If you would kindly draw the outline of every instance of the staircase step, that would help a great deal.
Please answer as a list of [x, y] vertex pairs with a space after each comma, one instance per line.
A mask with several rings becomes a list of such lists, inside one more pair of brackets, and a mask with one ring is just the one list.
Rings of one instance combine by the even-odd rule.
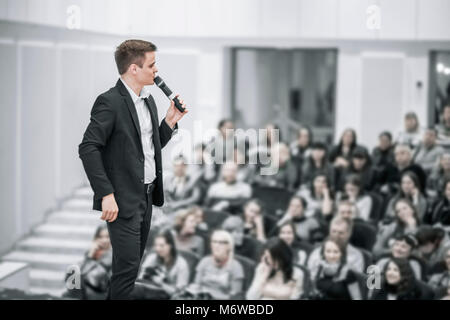
[[32, 294], [47, 294], [52, 296], [56, 298], [61, 298], [62, 294], [66, 291], [64, 287], [62, 288], [55, 289], [55, 288], [40, 287], [36, 286], [31, 286], [28, 292]]
[[2, 260], [9, 261], [27, 262], [32, 268], [39, 269], [56, 270], [60, 270], [65, 271], [68, 266], [76, 264], [79, 265], [83, 260], [83, 254], [66, 254], [44, 253], [40, 253], [16, 250], [9, 253], [2, 257]]
[[29, 237], [17, 243], [16, 248], [22, 251], [27, 251], [45, 253], [57, 253], [78, 254], [82, 254], [86, 252], [90, 247], [92, 242], [89, 240], [65, 239], [45, 237], [37, 237]]
[[62, 204], [62, 208], [66, 210], [83, 210], [88, 211], [92, 210], [92, 199], [78, 198], [72, 198], [68, 200], [67, 200]]
[[94, 225], [96, 226], [106, 222], [100, 219], [101, 215], [101, 212], [85, 211], [58, 211], [48, 215], [46, 221], [54, 224], [83, 225]]
[[72, 225], [60, 224], [46, 223], [34, 228], [33, 232], [35, 236], [41, 236], [55, 238], [73, 239], [86, 240], [84, 241], [92, 240], [94, 235], [97, 228], [96, 226], [86, 225]]
[[33, 269], [30, 269], [30, 283], [31, 287], [42, 287], [56, 289], [60, 289], [65, 287], [65, 275], [66, 277], [65, 271], [59, 270], [34, 269]]

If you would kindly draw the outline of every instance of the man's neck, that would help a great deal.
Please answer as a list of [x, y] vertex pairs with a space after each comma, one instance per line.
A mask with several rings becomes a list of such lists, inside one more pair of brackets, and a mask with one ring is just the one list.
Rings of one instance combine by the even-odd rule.
[[143, 88], [143, 86], [139, 84], [131, 77], [127, 75], [122, 75], [121, 78], [133, 91], [137, 96], [140, 96], [140, 94]]

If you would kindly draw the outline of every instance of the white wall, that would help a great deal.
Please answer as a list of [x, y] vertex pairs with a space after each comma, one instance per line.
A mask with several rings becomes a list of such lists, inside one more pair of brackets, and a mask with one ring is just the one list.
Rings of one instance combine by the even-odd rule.
[[[82, 29], [115, 34], [135, 34], [157, 36], [221, 37], [272, 37], [314, 39], [364, 39], [443, 40], [450, 40], [449, 0], [226, 0], [124, 0], [0, 0], [0, 18], [16, 21], [23, 21], [65, 27], [68, 19], [67, 9], [68, 5], [78, 5], [81, 9], [81, 17]], [[370, 5], [377, 5], [381, 10], [381, 30], [368, 30], [367, 22], [372, 16], [366, 11]]]

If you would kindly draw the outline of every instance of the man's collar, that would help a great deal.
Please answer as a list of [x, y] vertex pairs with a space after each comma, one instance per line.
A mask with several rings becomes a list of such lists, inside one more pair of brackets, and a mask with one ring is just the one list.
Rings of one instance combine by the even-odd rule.
[[121, 77], [120, 78], [120, 79], [124, 85], [130, 95], [133, 102], [134, 103], [135, 103], [141, 98], [146, 98], [149, 96], [148, 89], [147, 91], [145, 87], [144, 86], [140, 93], [140, 96], [137, 96], [133, 90], [129, 87], [125, 80]]

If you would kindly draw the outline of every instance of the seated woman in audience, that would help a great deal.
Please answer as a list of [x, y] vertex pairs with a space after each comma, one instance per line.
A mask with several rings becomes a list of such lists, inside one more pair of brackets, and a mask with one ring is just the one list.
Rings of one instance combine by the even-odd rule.
[[450, 178], [447, 178], [441, 190], [440, 195], [433, 205], [431, 209], [427, 213], [424, 219], [424, 222], [431, 225], [435, 225], [440, 226], [448, 232], [450, 231]]
[[263, 211], [262, 213], [263, 205], [259, 200], [255, 199], [251, 199], [244, 204], [243, 211], [244, 231], [245, 235], [251, 236], [262, 242], [266, 242], [266, 236], [265, 229]]
[[247, 292], [246, 297], [247, 300], [267, 299], [276, 300], [296, 300], [302, 298], [305, 273], [299, 268], [294, 266], [294, 260], [292, 252], [288, 245], [282, 240], [278, 238], [270, 238], [264, 246], [264, 253], [261, 258], [260, 262], [256, 268], [253, 280]]
[[372, 198], [364, 192], [361, 182], [360, 176], [355, 174], [351, 174], [346, 177], [345, 181], [344, 190], [345, 194], [339, 193], [338, 199], [342, 199], [344, 195], [347, 196], [348, 200], [354, 203], [358, 211], [358, 218], [368, 222], [370, 221], [370, 215], [372, 208]]
[[412, 150], [419, 144], [422, 139], [423, 135], [423, 131], [421, 127], [417, 116], [415, 112], [409, 112], [405, 114], [404, 121], [404, 129], [397, 132], [394, 143], [397, 144], [405, 144], [409, 145]]
[[443, 228], [439, 227], [434, 227], [427, 225], [423, 225], [418, 228], [416, 233], [416, 237], [418, 241], [418, 252], [419, 256], [425, 260], [428, 264], [430, 269], [432, 269], [440, 262], [444, 259], [445, 253], [450, 246], [450, 236]]
[[297, 195], [305, 199], [306, 203], [306, 207], [305, 216], [308, 217], [316, 216], [317, 215], [323, 217], [331, 217], [332, 212], [333, 208], [333, 201], [328, 180], [326, 175], [322, 173], [317, 173], [312, 180], [310, 184], [309, 188], [303, 188], [298, 191]]
[[174, 226], [175, 232], [175, 240], [176, 246], [179, 250], [183, 250], [190, 251], [196, 254], [200, 259], [204, 254], [205, 246], [203, 238], [196, 234], [197, 222], [198, 221], [196, 208], [184, 209], [177, 213]]
[[[169, 299], [173, 294], [187, 286], [189, 282], [190, 272], [189, 267], [185, 259], [178, 253], [172, 232], [168, 229], [162, 231], [155, 237], [154, 246], [154, 252], [149, 252], [144, 259], [139, 274], [138, 279], [143, 281], [143, 285], [136, 287], [134, 293], [135, 297], [142, 299], [157, 299], [155, 298]], [[146, 287], [147, 282], [152, 287]]]
[[359, 286], [359, 282], [356, 273], [347, 266], [346, 259], [345, 245], [338, 241], [328, 238], [324, 242], [321, 248], [319, 267], [317, 272], [312, 279], [314, 283], [314, 292], [311, 298], [313, 299], [328, 300], [363, 300], [363, 294]]
[[346, 180], [349, 175], [358, 175], [360, 180], [361, 188], [360, 186], [361, 191], [371, 191], [375, 184], [375, 172], [372, 167], [370, 156], [366, 148], [359, 146], [357, 146], [353, 151], [350, 158], [350, 164], [348, 168], [339, 170], [339, 179], [338, 190], [344, 191]]
[[435, 198], [441, 195], [441, 191], [444, 190], [446, 181], [450, 179], [450, 153], [443, 153], [440, 157], [438, 162], [431, 172], [427, 180], [427, 194], [434, 198]]
[[338, 145], [333, 148], [330, 153], [329, 160], [335, 167], [340, 168], [348, 168], [350, 164], [351, 155], [353, 151], [357, 146], [357, 138], [355, 130], [349, 128], [344, 131]]
[[[80, 289], [72, 289], [67, 291], [63, 296], [66, 297], [85, 300], [103, 300], [106, 298], [109, 285], [109, 280], [111, 276], [112, 253], [109, 235], [106, 225], [97, 227], [91, 247], [86, 253], [80, 268], [81, 274], [81, 280]], [[66, 278], [67, 279], [70, 274], [68, 274]]]
[[305, 160], [302, 167], [301, 176], [301, 182], [302, 186], [308, 186], [316, 175], [320, 173], [324, 174], [329, 178], [330, 182], [330, 186], [334, 187], [335, 181], [335, 170], [333, 166], [328, 162], [327, 149], [326, 145], [320, 142], [316, 142], [311, 145], [311, 154]]
[[318, 232], [321, 227], [320, 223], [316, 217], [306, 217], [305, 212], [307, 205], [306, 200], [300, 196], [295, 195], [290, 199], [288, 208], [286, 212], [283, 216], [277, 223], [277, 231], [283, 225], [289, 222], [293, 224], [295, 228], [295, 232], [299, 239], [312, 243], [314, 242], [314, 232]]
[[405, 235], [400, 235], [395, 238], [391, 247], [391, 251], [384, 256], [380, 257], [376, 263], [380, 269], [384, 269], [386, 264], [392, 257], [397, 258], [403, 258], [408, 260], [410, 264], [416, 278], [420, 280], [425, 279], [425, 274], [424, 265], [420, 258], [412, 254], [413, 250], [418, 247], [418, 242], [413, 234], [403, 234]]
[[415, 206], [408, 199], [400, 198], [395, 203], [393, 206], [395, 210], [395, 218], [389, 225], [381, 225], [378, 233], [377, 240], [374, 246], [373, 251], [375, 255], [381, 255], [389, 251], [390, 246], [395, 238], [404, 234], [411, 233], [415, 233], [419, 224], [419, 220], [417, 216], [417, 212]]
[[409, 199], [412, 203], [416, 209], [418, 217], [418, 221], [422, 222], [426, 213], [427, 207], [427, 201], [423, 193], [421, 192], [419, 179], [415, 173], [411, 171], [407, 171], [402, 174], [401, 179], [401, 183], [399, 192], [393, 197], [391, 199], [388, 204], [386, 214], [386, 218], [391, 218], [395, 216], [394, 209], [394, 204], [398, 199], [405, 198]]
[[291, 153], [291, 157], [299, 172], [302, 170], [302, 167], [306, 159], [310, 156], [311, 152], [311, 146], [313, 142], [313, 134], [311, 128], [307, 126], [301, 126], [297, 132], [297, 139], [291, 143], [290, 147]]
[[244, 272], [242, 266], [234, 257], [234, 249], [233, 238], [227, 231], [221, 230], [216, 230], [212, 233], [211, 240], [211, 255], [204, 257], [199, 263], [196, 268], [196, 273], [194, 283], [191, 289], [194, 292], [208, 294], [214, 299], [222, 299], [226, 300], [235, 298], [242, 294], [244, 278]]
[[370, 296], [371, 300], [430, 300], [434, 298], [434, 295], [431, 288], [415, 278], [413, 271], [408, 260], [403, 258], [396, 258], [392, 257], [386, 264], [382, 273], [381, 286], [378, 290], [377, 288], [371, 289]]
[[445, 269], [441, 272], [433, 274], [430, 279], [428, 283], [431, 285], [435, 292], [437, 299], [441, 299], [445, 296], [450, 294], [449, 290], [450, 288], [450, 248], [447, 248], [444, 257], [443, 265], [445, 265]]
[[303, 241], [299, 240], [296, 234], [296, 230], [294, 224], [290, 222], [283, 223], [278, 229], [278, 237], [286, 243], [290, 247], [293, 252], [293, 263], [300, 265], [305, 265], [308, 255], [312, 248], [310, 244], [306, 243]]
[[287, 145], [283, 143], [277, 143], [272, 145], [270, 153], [270, 167], [273, 168], [274, 174], [257, 174], [254, 179], [254, 183], [261, 186], [270, 186], [282, 188], [289, 190], [293, 190], [298, 184], [298, 175], [297, 168], [291, 159], [289, 149]]

